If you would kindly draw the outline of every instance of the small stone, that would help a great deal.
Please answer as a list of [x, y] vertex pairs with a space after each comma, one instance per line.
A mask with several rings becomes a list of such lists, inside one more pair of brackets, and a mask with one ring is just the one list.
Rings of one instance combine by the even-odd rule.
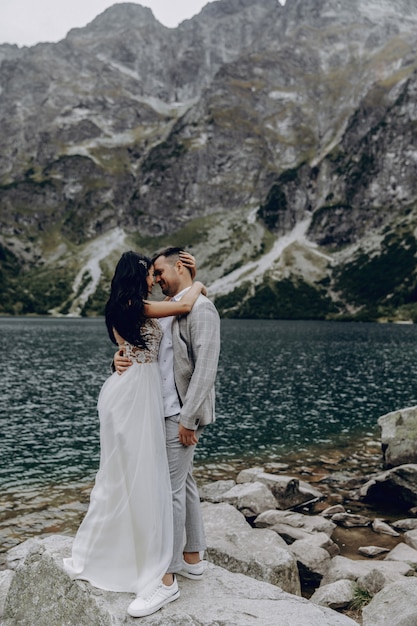
[[368, 526], [371, 524], [371, 520], [367, 517], [356, 514], [351, 514], [344, 512], [346, 513], [338, 513], [332, 516], [331, 520], [347, 528], [354, 527]]
[[346, 511], [343, 505], [339, 504], [337, 504], [329, 507], [323, 510], [320, 514], [321, 515], [325, 517], [330, 517], [336, 514], [341, 513], [345, 513]]
[[285, 471], [289, 469], [289, 465], [285, 463], [272, 462], [274, 463], [269, 463], [265, 465], [265, 470], [266, 472], [270, 472], [272, 473], [276, 471]]
[[398, 520], [392, 523], [392, 526], [397, 529], [403, 531], [413, 530], [417, 529], [417, 519], [411, 518], [407, 519]]
[[335, 493], [331, 493], [333, 494], [330, 494], [328, 498], [327, 497], [328, 502], [332, 505], [341, 504], [344, 502], [344, 498], [343, 495]]
[[381, 520], [377, 518], [372, 522], [372, 527], [373, 531], [378, 533], [390, 535], [395, 537], [399, 537], [399, 533], [394, 530], [391, 526]]
[[358, 549], [358, 553], [368, 557], [374, 557], [386, 552], [389, 552], [389, 549], [380, 547], [378, 546], [366, 546], [364, 547], [359, 547]]

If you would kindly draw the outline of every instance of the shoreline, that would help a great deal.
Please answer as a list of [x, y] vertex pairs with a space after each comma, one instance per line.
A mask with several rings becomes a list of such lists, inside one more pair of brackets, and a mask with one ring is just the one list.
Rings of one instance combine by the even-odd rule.
[[[264, 459], [258, 454], [246, 459], [236, 458], [221, 462], [196, 462], [194, 473], [199, 486], [216, 480], [235, 479], [241, 470], [256, 466], [263, 466], [266, 471], [288, 475], [313, 484], [323, 493], [324, 499], [303, 512], [315, 515], [331, 504], [343, 503], [350, 512], [355, 512], [392, 521], [404, 516], [404, 512], [396, 511], [389, 507], [382, 511], [352, 499], [352, 493], [372, 474], [383, 471], [380, 443], [370, 436], [362, 437], [337, 448], [328, 444], [315, 447], [297, 454], [293, 453], [276, 458], [266, 455]], [[14, 546], [32, 537], [55, 534], [74, 535], [86, 512], [95, 476], [63, 484], [43, 485], [5, 491], [0, 498], [0, 570], [5, 568], [5, 553]], [[361, 558], [357, 551], [359, 545], [369, 545], [372, 539], [384, 543], [384, 547], [394, 547], [398, 542], [398, 538], [376, 535], [368, 528], [356, 528], [350, 529], [336, 528], [335, 539], [343, 555], [352, 558]]]

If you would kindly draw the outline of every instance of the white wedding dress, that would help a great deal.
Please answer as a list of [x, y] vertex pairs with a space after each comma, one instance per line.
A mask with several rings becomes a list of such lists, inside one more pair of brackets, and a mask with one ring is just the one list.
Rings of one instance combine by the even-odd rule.
[[115, 373], [104, 383], [97, 401], [100, 421], [100, 466], [91, 495], [89, 508], [73, 542], [72, 557], [64, 560], [65, 569], [72, 577], [89, 581], [94, 586], [110, 591], [131, 592], [145, 596], [157, 587], [171, 562], [172, 554], [172, 506], [171, 489], [165, 443], [165, 431], [161, 385], [157, 357], [162, 331], [157, 320], [147, 319], [142, 330], [148, 348], [143, 350], [125, 343], [126, 351], [134, 362], [122, 376]]

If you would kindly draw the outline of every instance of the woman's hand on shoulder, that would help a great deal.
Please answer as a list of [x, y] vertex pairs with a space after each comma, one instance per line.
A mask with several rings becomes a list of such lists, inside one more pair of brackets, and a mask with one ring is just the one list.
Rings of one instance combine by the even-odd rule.
[[183, 251], [179, 252], [179, 257], [184, 266], [188, 268], [190, 271], [193, 281], [196, 275], [197, 268], [196, 267], [196, 261], [195, 257], [191, 254], [187, 252]]
[[200, 281], [194, 281], [194, 283], [192, 284], [199, 286], [201, 289], [201, 293], [206, 296], [207, 294], [207, 289], [205, 285]]

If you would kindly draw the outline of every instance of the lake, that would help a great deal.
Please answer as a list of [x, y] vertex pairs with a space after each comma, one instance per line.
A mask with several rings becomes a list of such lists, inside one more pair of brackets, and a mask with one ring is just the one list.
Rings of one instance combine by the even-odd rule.
[[[288, 455], [303, 455], [312, 450], [348, 446], [350, 441], [366, 437], [378, 437], [377, 418], [390, 411], [417, 404], [417, 331], [414, 325], [266, 320], [221, 320], [222, 344], [217, 384], [217, 422], [207, 428], [197, 450], [196, 463], [221, 463], [243, 458], [252, 463], [283, 460]], [[53, 483], [63, 484], [94, 478], [99, 459], [99, 432], [96, 403], [100, 387], [109, 374], [114, 347], [108, 338], [103, 319], [39, 318], [0, 318], [0, 345], [2, 365], [2, 392], [0, 396], [1, 443], [0, 486], [3, 492]]]

